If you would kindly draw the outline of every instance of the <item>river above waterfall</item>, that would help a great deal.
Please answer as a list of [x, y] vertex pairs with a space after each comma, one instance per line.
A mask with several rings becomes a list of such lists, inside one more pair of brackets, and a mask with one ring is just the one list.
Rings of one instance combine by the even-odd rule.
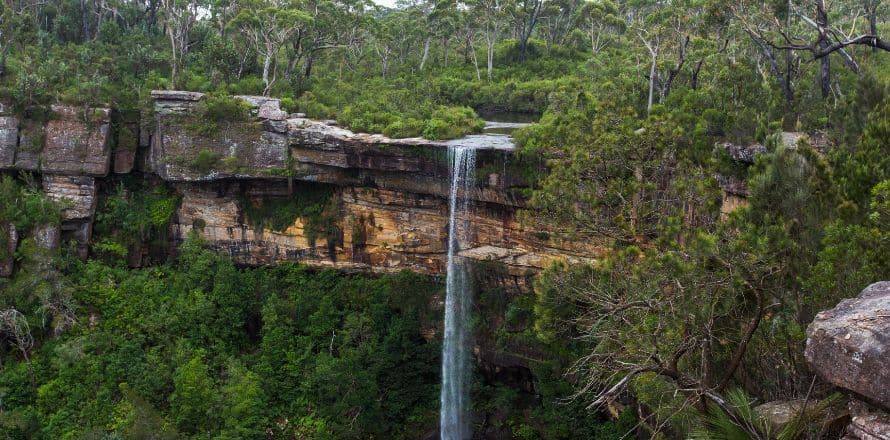
[[486, 120], [482, 133], [478, 134], [469, 135], [462, 138], [446, 141], [445, 144], [452, 147], [465, 147], [475, 149], [513, 150], [515, 146], [513, 139], [511, 135], [516, 129], [531, 125], [531, 122], [496, 121], [490, 120]]

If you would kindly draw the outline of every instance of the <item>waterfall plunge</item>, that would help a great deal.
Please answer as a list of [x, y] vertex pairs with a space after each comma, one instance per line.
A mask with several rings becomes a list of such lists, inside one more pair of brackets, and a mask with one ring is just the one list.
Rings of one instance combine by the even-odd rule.
[[449, 146], [449, 154], [451, 165], [451, 184], [449, 202], [448, 249], [447, 261], [444, 341], [442, 355], [442, 378], [440, 420], [441, 440], [466, 440], [471, 438], [469, 414], [470, 355], [471, 339], [470, 317], [472, 304], [470, 278], [462, 257], [458, 255], [462, 244], [467, 242], [470, 224], [468, 218], [468, 194], [473, 189], [475, 177], [475, 151], [472, 147], [460, 146]]

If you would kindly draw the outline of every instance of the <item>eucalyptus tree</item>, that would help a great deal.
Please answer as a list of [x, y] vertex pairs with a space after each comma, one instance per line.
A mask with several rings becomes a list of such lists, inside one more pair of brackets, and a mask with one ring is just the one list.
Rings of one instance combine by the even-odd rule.
[[541, 18], [542, 14], [545, 10], [545, 0], [515, 0], [508, 9], [513, 19], [519, 42], [519, 61], [525, 61], [527, 57], [528, 46], [528, 42], [532, 35]]
[[465, 3], [470, 7], [470, 13], [474, 14], [478, 19], [480, 23], [480, 27], [486, 43], [487, 63], [487, 77], [490, 82], [492, 80], [494, 61], [494, 50], [503, 29], [503, 21], [505, 18], [507, 10], [507, 4], [506, 0], [469, 0]]
[[436, 3], [429, 17], [430, 25], [435, 36], [441, 39], [442, 53], [442, 62], [444, 67], [448, 67], [450, 43], [458, 34], [460, 26], [460, 13], [455, 0], [444, 0]]
[[540, 19], [539, 31], [546, 40], [549, 46], [556, 44], [563, 44], [570, 33], [577, 28], [582, 16], [579, 12], [585, 2], [578, 0], [551, 0], [546, 3]]
[[611, 0], [594, 0], [585, 2], [578, 12], [579, 17], [578, 22], [582, 26], [590, 41], [592, 53], [595, 56], [606, 47], [615, 41], [619, 34], [625, 30], [626, 24], [619, 11], [618, 5]]
[[171, 87], [176, 87], [178, 73], [183, 69], [187, 54], [192, 43], [190, 39], [190, 33], [198, 19], [198, 11], [203, 5], [197, 0], [161, 0], [161, 15], [171, 49]]
[[288, 74], [293, 70], [295, 64], [302, 61], [303, 65], [303, 78], [308, 79], [311, 75], [313, 66], [320, 52], [337, 49], [354, 48], [358, 45], [364, 43], [364, 30], [372, 20], [370, 13], [373, 7], [373, 2], [369, 0], [310, 0], [301, 7], [311, 18], [307, 25], [298, 28], [290, 38]]
[[312, 17], [304, 11], [298, 9], [296, 4], [289, 2], [278, 2], [266, 0], [250, 0], [243, 3], [241, 12], [232, 21], [230, 25], [238, 29], [247, 39], [249, 43], [263, 59], [262, 79], [264, 84], [264, 95], [268, 95], [276, 79], [276, 69], [273, 65], [281, 49], [294, 33], [311, 23]]
[[[881, 5], [870, 0], [863, 0], [861, 4], [846, 2], [827, 3], [823, 0], [790, 0], [786, 3], [779, 3], [765, 9], [759, 1], [744, 1], [731, 3], [730, 8], [735, 18], [758, 43], [768, 45], [774, 49], [807, 53], [811, 55], [811, 59], [818, 62], [819, 68], [818, 75], [820, 88], [823, 99], [829, 97], [832, 92], [831, 69], [831, 54], [837, 54], [847, 67], [857, 74], [861, 71], [859, 64], [849, 50], [851, 46], [869, 46], [874, 51], [890, 51], [890, 43], [880, 37], [877, 25], [877, 14]], [[865, 11], [868, 31], [864, 33], [856, 33], [861, 13]], [[846, 13], [836, 13], [843, 8], [851, 9]]]

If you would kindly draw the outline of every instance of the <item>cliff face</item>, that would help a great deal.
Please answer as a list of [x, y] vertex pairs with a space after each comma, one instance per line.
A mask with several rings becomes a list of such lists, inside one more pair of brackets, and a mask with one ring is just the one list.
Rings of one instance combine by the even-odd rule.
[[[106, 108], [88, 108], [59, 105], [53, 105], [45, 115], [38, 119], [24, 119], [12, 114], [4, 107], [0, 105], [0, 170], [11, 171], [28, 171], [40, 174], [43, 188], [50, 198], [63, 202], [62, 223], [58, 232], [63, 238], [76, 241], [81, 256], [86, 256], [91, 235], [97, 197], [96, 178], [108, 175], [111, 159], [111, 111]], [[18, 238], [13, 231], [9, 236], [10, 248], [14, 248]], [[1, 271], [8, 275], [12, 269]]]
[[[143, 127], [112, 131], [110, 110], [54, 106], [45, 121], [25, 119], [9, 114], [0, 117], [0, 168], [11, 171], [24, 170], [40, 174], [44, 190], [55, 200], [65, 201], [61, 238], [76, 240], [83, 256], [87, 255], [96, 207], [97, 183], [111, 172], [154, 175], [172, 185], [182, 198], [169, 232], [173, 241], [180, 241], [195, 230], [215, 249], [248, 266], [290, 261], [350, 271], [391, 272], [407, 269], [430, 275], [445, 272], [449, 194], [448, 143], [419, 139], [391, 139], [378, 135], [356, 134], [326, 122], [291, 116], [280, 110], [278, 100], [260, 97], [237, 97], [249, 103], [253, 111], [248, 119], [225, 121], [207, 128], [198, 106], [205, 97], [197, 92], [155, 91], [154, 113], [144, 116]], [[523, 279], [557, 260], [575, 261], [599, 257], [609, 244], [605, 241], [568, 241], [546, 231], [532, 217], [520, 223], [517, 214], [524, 204], [518, 191], [524, 183], [516, 176], [514, 155], [500, 143], [483, 139], [477, 154], [477, 187], [467, 196], [475, 201], [470, 220], [473, 226], [470, 245], [460, 253], [466, 257], [503, 263], [511, 276]], [[271, 226], [261, 218], [282, 203], [299, 213], [306, 194], [323, 194], [312, 201], [324, 209], [309, 216], [292, 216], [288, 224]]]

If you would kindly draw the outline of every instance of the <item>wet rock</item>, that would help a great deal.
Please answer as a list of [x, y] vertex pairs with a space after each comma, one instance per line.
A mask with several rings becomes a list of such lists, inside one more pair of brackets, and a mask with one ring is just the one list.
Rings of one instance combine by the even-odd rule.
[[835, 308], [818, 313], [807, 330], [805, 357], [809, 367], [828, 382], [857, 394], [865, 399], [890, 410], [890, 329], [890, 282], [885, 281], [872, 284], [866, 288], [855, 298], [844, 299]]

